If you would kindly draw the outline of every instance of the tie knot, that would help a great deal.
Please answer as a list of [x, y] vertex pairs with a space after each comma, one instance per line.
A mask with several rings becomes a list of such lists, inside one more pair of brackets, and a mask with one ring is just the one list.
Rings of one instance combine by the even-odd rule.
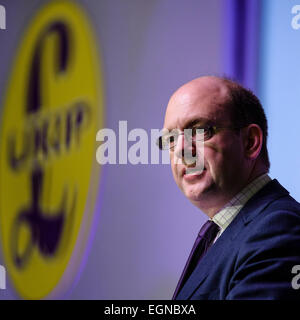
[[198, 235], [199, 237], [204, 238], [209, 241], [214, 239], [219, 231], [220, 229], [218, 225], [211, 220], [208, 220], [201, 228]]

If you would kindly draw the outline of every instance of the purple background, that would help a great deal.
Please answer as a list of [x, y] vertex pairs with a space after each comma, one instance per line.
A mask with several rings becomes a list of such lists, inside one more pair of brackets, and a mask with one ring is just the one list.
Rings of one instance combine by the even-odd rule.
[[[105, 90], [105, 127], [118, 131], [119, 120], [128, 120], [128, 131], [135, 128], [143, 128], [150, 134], [150, 129], [162, 127], [166, 104], [172, 92], [184, 83], [201, 75], [212, 74], [233, 76], [259, 94], [258, 79], [260, 27], [262, 19], [258, 0], [94, 0], [76, 1], [85, 8], [93, 26], [101, 49]], [[174, 183], [170, 168], [166, 165], [106, 165], [102, 169], [95, 221], [91, 235], [91, 244], [83, 262], [80, 275], [66, 298], [71, 299], [170, 299], [198, 231], [207, 217], [185, 199]], [[16, 49], [28, 24], [37, 10], [48, 1], [0, 0], [7, 10], [7, 31], [0, 31], [0, 98], [2, 99]], [[10, 288], [0, 291], [0, 299], [14, 299]]]

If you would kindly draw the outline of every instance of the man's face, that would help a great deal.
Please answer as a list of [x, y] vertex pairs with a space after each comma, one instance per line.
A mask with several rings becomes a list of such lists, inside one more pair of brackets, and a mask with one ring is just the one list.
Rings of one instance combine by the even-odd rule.
[[[185, 160], [183, 148], [195, 148], [191, 144], [186, 142], [183, 135], [179, 136], [177, 144], [170, 152], [172, 172], [176, 182], [187, 198], [204, 211], [208, 209], [221, 207], [234, 196], [241, 187], [241, 181], [245, 181], [247, 173], [242, 135], [233, 130], [228, 128], [233, 126], [231, 119], [229, 110], [225, 103], [227, 98], [227, 88], [221, 83], [217, 83], [211, 79], [203, 79], [195, 84], [191, 83], [179, 89], [171, 98], [167, 110], [165, 120], [164, 127], [170, 131], [176, 128], [182, 130], [191, 128], [191, 124], [200, 124], [204, 126], [209, 125], [223, 127], [228, 127], [219, 130], [209, 139], [204, 141], [204, 169], [201, 174], [188, 174], [187, 170], [189, 166]], [[203, 159], [200, 155], [200, 151], [198, 147], [196, 150], [198, 159]], [[177, 161], [180, 157], [183, 161]]]

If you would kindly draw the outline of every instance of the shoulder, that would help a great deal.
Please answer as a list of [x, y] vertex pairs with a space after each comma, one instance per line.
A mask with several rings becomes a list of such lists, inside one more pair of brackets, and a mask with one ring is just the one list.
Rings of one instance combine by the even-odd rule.
[[230, 279], [228, 283], [228, 291], [226, 295], [226, 299], [299, 299], [300, 290], [295, 290], [292, 285], [294, 267], [300, 265], [300, 253], [299, 249], [300, 237], [300, 204], [290, 196], [288, 192], [284, 189], [276, 182], [272, 182], [251, 200], [245, 208], [239, 220], [239, 226], [244, 225], [239, 230], [235, 239], [235, 247], [236, 249], [232, 266]]
[[249, 235], [254, 235], [259, 231], [263, 233], [271, 232], [286, 233], [290, 233], [294, 231], [300, 232], [300, 204], [294, 199], [291, 196], [287, 195], [269, 203], [253, 220], [249, 227]]
[[299, 251], [300, 235], [300, 204], [290, 196], [286, 195], [270, 203], [251, 221], [245, 227], [240, 245], [240, 254], [252, 254], [256, 255], [260, 253], [264, 255], [270, 254], [279, 258], [281, 256], [296, 255], [300, 261]]

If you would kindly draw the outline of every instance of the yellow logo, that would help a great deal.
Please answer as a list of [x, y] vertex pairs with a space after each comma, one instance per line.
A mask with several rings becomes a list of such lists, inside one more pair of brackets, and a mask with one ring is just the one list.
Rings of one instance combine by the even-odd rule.
[[35, 299], [55, 297], [68, 289], [81, 261], [91, 225], [99, 174], [95, 158], [95, 135], [98, 129], [103, 126], [102, 82], [99, 74], [100, 66], [98, 62], [97, 50], [87, 18], [79, 7], [69, 1], [52, 1], [37, 14], [28, 28], [17, 54], [2, 111], [0, 149], [0, 226], [2, 250], [6, 267], [16, 291], [22, 298]]

